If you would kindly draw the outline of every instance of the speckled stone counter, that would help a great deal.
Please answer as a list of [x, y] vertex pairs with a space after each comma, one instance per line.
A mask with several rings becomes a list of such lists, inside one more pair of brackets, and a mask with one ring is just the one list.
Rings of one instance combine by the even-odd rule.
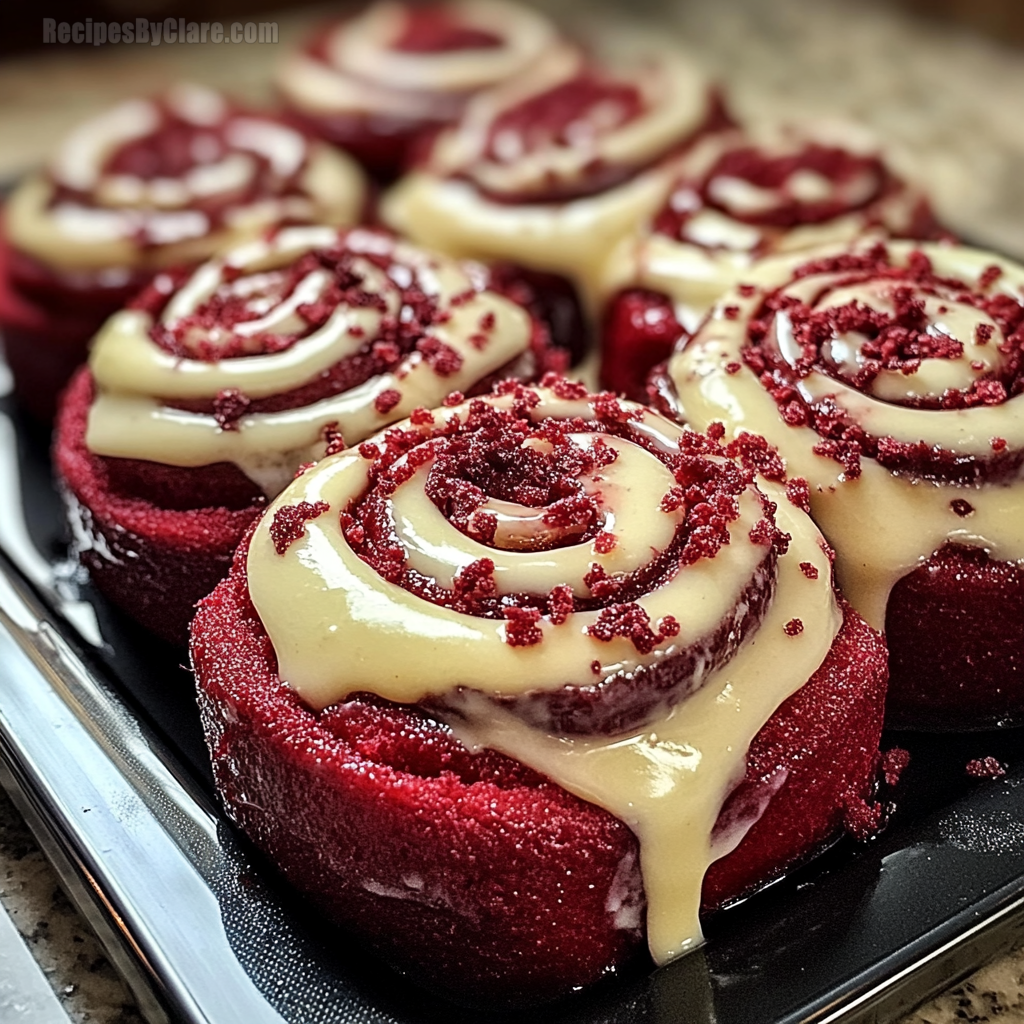
[[[1024, 99], [1024, 54], [954, 29], [853, 0], [678, 0], [674, 3], [634, 0], [628, 9], [667, 20], [715, 74], [727, 81], [734, 104], [747, 115], [854, 117], [870, 125], [891, 150], [895, 161], [931, 187], [943, 218], [966, 237], [1024, 258], [1024, 133], [1020, 116]], [[187, 77], [220, 86], [253, 101], [268, 97], [268, 68], [310, 23], [309, 13], [281, 15], [278, 46], [129, 46], [102, 52], [56, 46], [41, 55], [0, 63], [0, 179], [9, 179], [41, 160], [54, 140], [83, 116], [124, 95], [150, 91], [175, 78]], [[61, 892], [55, 876], [9, 801], [0, 793], [0, 901], [15, 920], [73, 1020], [85, 1024], [137, 1024], [141, 1019], [129, 992], [115, 974], [95, 939]], [[1024, 1021], [1024, 950], [996, 960], [962, 984], [906, 1018], [903, 1024], [940, 1024]], [[585, 20], [588, 7], [576, 2], [571, 9]]]
[[0, 789], [0, 903], [13, 921], [52, 985], [71, 1020], [77, 1024], [144, 1024], [130, 992], [111, 966], [98, 941], [62, 891], [56, 875], [6, 794]]

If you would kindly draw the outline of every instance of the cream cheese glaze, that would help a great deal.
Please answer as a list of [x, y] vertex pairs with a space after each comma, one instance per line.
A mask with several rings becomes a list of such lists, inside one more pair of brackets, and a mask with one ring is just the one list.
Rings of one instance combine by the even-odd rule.
[[[716, 299], [743, 279], [755, 262], [771, 254], [793, 253], [834, 244], [847, 244], [864, 234], [917, 236], [925, 207], [921, 191], [898, 180], [882, 163], [877, 141], [861, 126], [835, 121], [815, 121], [804, 125], [762, 124], [717, 133], [699, 141], [678, 168], [678, 176], [660, 216], [649, 221], [614, 247], [604, 268], [600, 292], [602, 303], [625, 288], [643, 288], [670, 296], [678, 323], [689, 332], [693, 332]], [[805, 207], [792, 224], [774, 223], [776, 216], [794, 205]], [[752, 183], [743, 174], [772, 177], [772, 187]], [[734, 159], [747, 153], [757, 154], [764, 162], [744, 161]], [[793, 162], [792, 172], [775, 183], [789, 159]], [[655, 222], [671, 221], [673, 232]], [[730, 160], [737, 162], [738, 171], [730, 169]], [[812, 209], [829, 212], [814, 216]]]
[[282, 93], [297, 108], [316, 115], [341, 113], [429, 119], [456, 117], [469, 94], [526, 72], [556, 37], [554, 26], [534, 10], [501, 0], [466, 0], [441, 6], [440, 11], [458, 25], [493, 37], [494, 43], [427, 52], [399, 48], [410, 10], [402, 3], [378, 2], [358, 16], [331, 27], [315, 54], [306, 51], [294, 54], [282, 65], [277, 81]]
[[[680, 632], [664, 637], [644, 655], [626, 638], [599, 639], [589, 631], [596, 613], [577, 611], [558, 624], [546, 617], [539, 624], [544, 638], [526, 647], [510, 644], [505, 621], [469, 615], [436, 605], [384, 579], [350, 548], [339, 516], [369, 487], [371, 459], [350, 449], [301, 474], [270, 507], [251, 540], [247, 563], [251, 597], [276, 651], [281, 678], [317, 709], [367, 690], [396, 701], [412, 702], [467, 687], [454, 728], [467, 745], [493, 747], [541, 771], [568, 790], [613, 812], [634, 830], [640, 842], [651, 952], [659, 963], [671, 960], [701, 941], [698, 913], [702, 880], [708, 865], [734, 847], [714, 846], [711, 832], [726, 797], [743, 775], [749, 742], [783, 701], [804, 684], [824, 660], [841, 623], [821, 535], [775, 484], [758, 484], [778, 506], [778, 526], [792, 537], [788, 552], [779, 558], [775, 594], [760, 628], [690, 696], [639, 729], [613, 736], [554, 737], [497, 707], [489, 697], [560, 687], [572, 680], [593, 681], [592, 663], [605, 672], [628, 672], [670, 654], [714, 623], [765, 554], [747, 535], [761, 514], [761, 500], [749, 489], [741, 497], [741, 516], [730, 526], [731, 541], [710, 558], [682, 567], [670, 581], [638, 599], [653, 621], [667, 614], [679, 619]], [[647, 463], [660, 461], [623, 438], [605, 437], [616, 444], [622, 476], [593, 481], [617, 525], [618, 546], [603, 557], [590, 539], [533, 554], [476, 542], [447, 522], [423, 493], [419, 471], [397, 486], [391, 511], [418, 569], [448, 583], [467, 559], [491, 558], [500, 590], [537, 592], [555, 579], [577, 586], [580, 566], [605, 559], [613, 571], [629, 567], [672, 528], [676, 517], [656, 500], [672, 482]], [[542, 390], [530, 417], [594, 417], [591, 405]], [[467, 417], [467, 405], [441, 410], [401, 426], [428, 436], [437, 426]], [[640, 426], [670, 451], [684, 432], [648, 410]], [[303, 529], [282, 547], [274, 522], [299, 508]], [[640, 534], [625, 537], [623, 515]], [[512, 400], [504, 396], [486, 399], [500, 407]], [[798, 618], [803, 631], [785, 628]], [[593, 443], [579, 434], [573, 444]]]
[[[531, 73], [473, 98], [459, 122], [439, 135], [422, 166], [407, 174], [384, 198], [381, 212], [386, 222], [416, 240], [428, 240], [453, 254], [514, 260], [524, 265], [569, 276], [589, 296], [595, 292], [606, 252], [640, 220], [651, 217], [667, 196], [680, 151], [705, 125], [712, 113], [708, 84], [687, 55], [661, 41], [642, 37], [621, 39], [614, 55], [591, 57], [568, 45], [550, 48]], [[545, 110], [555, 114], [572, 102], [580, 107], [565, 125], [544, 126]]]
[[[198, 268], [157, 317], [141, 308], [122, 311], [110, 318], [94, 340], [90, 361], [98, 392], [90, 412], [86, 443], [96, 455], [145, 459], [175, 466], [197, 466], [232, 461], [270, 495], [278, 493], [299, 465], [324, 453], [324, 429], [332, 424], [353, 444], [419, 406], [436, 404], [452, 390], [467, 389], [529, 350], [533, 327], [526, 311], [486, 288], [483, 269], [438, 257], [370, 230], [358, 229], [345, 233], [326, 227], [283, 228], [270, 239], [252, 242]], [[251, 400], [282, 394], [316, 379], [327, 369], [377, 339], [384, 317], [401, 317], [403, 288], [414, 284], [443, 312], [429, 328], [430, 336], [456, 353], [458, 365], [441, 375], [419, 349], [412, 349], [388, 370], [347, 391], [280, 411], [245, 413], [227, 430], [214, 414], [175, 408], [174, 401], [210, 400], [233, 388]], [[351, 257], [351, 270], [360, 280], [360, 302], [368, 294], [381, 296], [381, 305], [339, 303], [319, 327], [310, 327], [297, 310], [324, 297], [329, 283], [325, 270], [314, 268], [285, 296], [282, 274], [307, 252], [340, 247]], [[250, 301], [252, 316], [228, 327], [197, 327], [187, 332], [187, 343], [195, 347], [194, 359], [163, 347], [153, 339], [153, 328], [174, 329], [213, 297]], [[226, 346], [248, 344], [265, 333], [295, 338], [282, 350], [209, 359]], [[493, 316], [492, 328], [481, 334], [481, 319]]]
[[[6, 230], [11, 243], [22, 252], [63, 271], [83, 271], [113, 268], [154, 270], [180, 263], [194, 263], [284, 221], [325, 223], [337, 226], [353, 225], [361, 218], [367, 195], [363, 174], [349, 157], [322, 144], [309, 142], [301, 133], [274, 119], [234, 110], [221, 95], [193, 85], [177, 85], [157, 100], [131, 99], [79, 126], [60, 146], [47, 171], [30, 177], [15, 190], [6, 206]], [[182, 168], [152, 178], [133, 170], [111, 169], [109, 165], [125, 147], [142, 146], [172, 129], [194, 136], [180, 142]]]
[[[893, 471], [865, 456], [855, 477], [836, 461], [812, 450], [822, 439], [811, 426], [786, 424], [775, 401], [743, 359], [750, 322], [769, 295], [779, 291], [817, 303], [818, 309], [855, 298], [874, 306], [885, 305], [873, 284], [831, 294], [839, 274], [811, 274], [794, 281], [794, 272], [810, 259], [837, 255], [843, 250], [823, 250], [808, 254], [770, 259], [743, 276], [750, 288], [723, 296], [691, 342], [669, 362], [669, 374], [685, 418], [697, 429], [720, 420], [731, 434], [747, 431], [765, 436], [780, 448], [791, 478], [801, 477], [809, 481], [811, 512], [837, 551], [836, 578], [844, 594], [874, 628], [883, 629], [891, 586], [949, 541], [982, 548], [997, 560], [1024, 561], [1024, 480], [1019, 471], [1006, 478], [969, 482], [929, 478]], [[882, 375], [874, 380], [884, 397], [866, 394], [848, 382], [814, 368], [798, 382], [799, 391], [809, 402], [830, 397], [872, 436], [892, 438], [907, 445], [922, 443], [965, 458], [985, 459], [1001, 448], [1009, 456], [1024, 450], [1024, 395], [1016, 395], [996, 404], [946, 410], [895, 404], [908, 399], [939, 398], [949, 386], [961, 388], [984, 377], [1003, 360], [998, 332], [988, 345], [978, 346], [976, 328], [991, 319], [975, 306], [957, 301], [955, 296], [925, 302], [927, 316], [937, 334], [955, 333], [964, 346], [960, 358], [923, 360], [920, 375]], [[936, 244], [886, 243], [891, 264], [905, 268], [915, 252], [925, 253], [939, 275], [963, 281], [969, 291], [1024, 300], [1024, 268], [987, 252]], [[785, 315], [776, 317], [776, 338], [785, 358]], [[989, 267], [999, 267], [999, 278], [985, 282]], [[962, 500], [972, 509], [966, 517], [956, 510]], [[847, 339], [844, 356], [859, 339]]]

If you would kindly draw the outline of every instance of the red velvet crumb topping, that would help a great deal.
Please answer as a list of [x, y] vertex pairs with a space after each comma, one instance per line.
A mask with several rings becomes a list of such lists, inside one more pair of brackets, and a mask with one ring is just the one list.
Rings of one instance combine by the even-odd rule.
[[329, 504], [321, 500], [314, 503], [303, 501], [296, 504], [283, 506], [275, 512], [269, 531], [277, 553], [282, 556], [291, 544], [302, 537], [305, 531], [305, 523], [329, 511]]
[[995, 757], [987, 756], [980, 759], [974, 759], [968, 762], [965, 768], [966, 774], [972, 778], [987, 779], [1002, 777], [1007, 773], [1004, 767]]
[[[917, 396], [900, 399], [900, 404], [916, 408], [952, 410], [999, 404], [1024, 391], [1024, 303], [1004, 293], [995, 294], [937, 274], [923, 252], [912, 253], [906, 267], [892, 264], [886, 246], [878, 245], [866, 252], [810, 261], [794, 272], [794, 281], [814, 275], [830, 275], [810, 306], [783, 288], [768, 295], [750, 322], [742, 358], [777, 404], [781, 419], [790, 426], [809, 426], [821, 436], [813, 452], [840, 463], [848, 479], [860, 476], [862, 458], [871, 458], [892, 471], [959, 481], [1016, 472], [1024, 454], [1006, 452], [1004, 446], [992, 446], [996, 457], [987, 461], [928, 445], [872, 436], [829, 396], [814, 402], [804, 397], [797, 383], [814, 370], [865, 391], [882, 371], [913, 375], [925, 359], [955, 359], [963, 355], [963, 341], [934, 329], [924, 304], [930, 298], [972, 306], [995, 323], [1001, 363], [962, 389], [949, 389], [940, 396]], [[876, 308], [857, 301], [828, 306], [829, 292], [854, 286], [868, 286], [887, 296], [887, 308]], [[856, 373], [832, 361], [830, 345], [835, 338], [861, 337]], [[786, 360], [776, 344], [776, 331], [788, 331], [799, 354]]]
[[910, 752], [902, 748], [892, 748], [883, 754], [881, 765], [882, 774], [887, 786], [895, 786], [910, 762], [911, 758]]

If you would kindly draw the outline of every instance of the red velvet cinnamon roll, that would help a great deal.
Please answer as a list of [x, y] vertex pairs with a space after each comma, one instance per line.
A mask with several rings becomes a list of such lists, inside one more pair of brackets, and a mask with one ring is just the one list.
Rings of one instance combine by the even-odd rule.
[[922, 192], [900, 178], [885, 164], [876, 144], [861, 128], [836, 121], [794, 126], [767, 126], [717, 133], [702, 140], [685, 158], [668, 199], [654, 217], [612, 251], [602, 284], [603, 326], [602, 384], [635, 398], [645, 398], [647, 375], [654, 365], [667, 359], [680, 335], [693, 332], [715, 300], [740, 281], [756, 261], [776, 253], [796, 252], [827, 244], [848, 244], [865, 233], [919, 239], [938, 238], [940, 229]]
[[505, 0], [468, 0], [420, 5], [382, 0], [357, 15], [329, 24], [282, 65], [276, 81], [293, 118], [310, 132], [351, 152], [379, 177], [395, 177], [408, 161], [410, 150], [424, 134], [457, 120], [471, 97], [485, 89], [531, 74], [534, 63], [558, 41], [555, 27], [536, 11]]
[[436, 404], [451, 392], [483, 387], [496, 375], [532, 376], [558, 363], [543, 328], [521, 307], [489, 289], [486, 269], [423, 252], [378, 231], [295, 226], [241, 247], [187, 275], [161, 274], [130, 308], [112, 316], [95, 339], [89, 364], [75, 379], [63, 402], [54, 454], [67, 492], [76, 541], [95, 584], [113, 601], [164, 638], [182, 640], [194, 605], [223, 575], [246, 528], [261, 506], [287, 483], [301, 464], [344, 442], [355, 443], [424, 403]]
[[724, 117], [715, 96], [688, 56], [657, 39], [626, 37], [592, 54], [566, 45], [550, 49], [530, 73], [474, 98], [457, 124], [439, 134], [420, 164], [383, 199], [382, 216], [394, 228], [457, 255], [511, 260], [523, 266], [567, 276], [590, 298], [609, 248], [660, 207], [668, 193], [678, 158], [701, 132]]
[[316, 222], [344, 226], [358, 222], [367, 197], [361, 171], [348, 157], [271, 118], [239, 109], [217, 94], [194, 86], [177, 86], [156, 99], [128, 101], [81, 125], [65, 140], [46, 171], [28, 178], [14, 192], [6, 205], [0, 287], [0, 322], [20, 399], [35, 414], [49, 418], [57, 392], [85, 357], [86, 343], [104, 321], [164, 267], [198, 263], [219, 249], [283, 222]]
[[730, 430], [756, 430], [777, 445], [788, 466], [790, 492], [807, 504], [837, 553], [836, 572], [842, 591], [871, 624], [886, 631], [891, 653], [890, 722], [901, 727], [949, 728], [984, 727], [1024, 720], [1024, 486], [1021, 482], [1024, 440], [1024, 268], [991, 254], [962, 247], [894, 242], [765, 261], [717, 304], [709, 319], [669, 364], [670, 379], [685, 418], [697, 425], [722, 420]]
[[879, 636], [833, 594], [829, 558], [817, 528], [758, 468], [775, 475], [778, 458], [759, 438], [731, 443], [677, 427], [651, 411], [550, 377], [542, 389], [502, 383], [492, 396], [412, 415], [409, 420], [306, 470], [272, 504], [238, 553], [231, 575], [203, 602], [193, 627], [192, 654], [215, 775], [231, 815], [317, 905], [424, 982], [464, 999], [545, 1000], [594, 981], [648, 945], [656, 962], [671, 960], [700, 942], [699, 913], [756, 889], [817, 850], [853, 818], [878, 820], [871, 806], [885, 685], [885, 652]]

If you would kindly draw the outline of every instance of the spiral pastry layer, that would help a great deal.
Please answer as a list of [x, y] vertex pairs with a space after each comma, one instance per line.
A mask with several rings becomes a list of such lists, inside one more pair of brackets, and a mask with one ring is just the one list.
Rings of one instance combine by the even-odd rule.
[[938, 228], [923, 194], [891, 171], [873, 141], [855, 126], [836, 123], [813, 123], [802, 126], [779, 125], [720, 132], [701, 140], [687, 156], [665, 204], [638, 237], [627, 240], [611, 258], [608, 271], [608, 293], [632, 286], [663, 293], [672, 298], [681, 327], [692, 332], [715, 299], [742, 279], [753, 263], [772, 254], [802, 251], [830, 244], [848, 244], [867, 232], [894, 237], [921, 239], [936, 237]]
[[423, 404], [436, 404], [452, 391], [471, 390], [497, 371], [529, 375], [547, 368], [544, 334], [523, 308], [489, 290], [486, 269], [436, 256], [369, 229], [342, 232], [326, 227], [285, 228], [202, 266], [183, 282], [163, 274], [133, 307], [112, 316], [94, 342], [90, 365], [97, 387], [85, 443], [96, 455], [143, 460], [183, 468], [231, 462], [270, 495], [278, 493], [300, 464], [323, 453], [326, 443], [354, 443]]
[[607, 249], [643, 218], [651, 216], [665, 199], [679, 154], [721, 114], [704, 78], [687, 56], [657, 39], [629, 37], [616, 40], [616, 47], [586, 52], [567, 44], [549, 49], [529, 74], [474, 98], [457, 124], [439, 134], [420, 165], [386, 196], [382, 209], [386, 222], [417, 239], [427, 239], [452, 253], [512, 259], [528, 267], [560, 273], [576, 281], [588, 295]]
[[631, 395], [643, 395], [647, 371], [670, 355], [672, 345], [684, 332], [692, 334], [716, 299], [740, 281], [756, 261], [776, 253], [797, 252], [828, 244], [848, 244], [867, 232], [882, 237], [937, 238], [939, 228], [922, 193], [893, 174], [866, 133], [852, 124], [814, 122], [800, 126], [762, 126], [716, 133], [698, 142], [684, 160], [667, 200], [655, 216], [613, 250], [606, 265], [600, 300], [605, 307], [602, 384]]
[[528, 73], [544, 52], [558, 42], [555, 27], [537, 12], [504, 0], [460, 0], [419, 6], [397, 2], [376, 2], [357, 16], [332, 23], [282, 65], [276, 82], [293, 114], [318, 135], [353, 152], [374, 171], [387, 175], [399, 172], [411, 145], [424, 132], [455, 121], [473, 95]]
[[[790, 490], [803, 497], [837, 552], [836, 573], [842, 590], [870, 623], [882, 629], [893, 610], [889, 595], [898, 581], [919, 569], [936, 577], [952, 552], [972, 551], [1005, 567], [1016, 580], [1024, 553], [1024, 406], [1024, 268], [984, 252], [961, 247], [893, 242], [767, 260], [716, 305], [706, 323], [668, 365], [671, 384], [684, 416], [696, 426], [722, 420], [730, 432], [754, 430], [776, 443], [787, 463]], [[990, 665], [1001, 648], [964, 655], [974, 629], [968, 585], [962, 594], [944, 599], [958, 608], [959, 655], [952, 640], [943, 640], [941, 677], [913, 683], [938, 695], [944, 687], [958, 690], [969, 713], [978, 658]], [[1003, 596], [1002, 626], [1019, 637], [1021, 582], [1005, 581], [990, 587]], [[1022, 703], [1005, 680], [998, 686], [978, 679], [976, 699], [983, 706], [988, 688], [1009, 708]], [[894, 700], [920, 671], [912, 658], [893, 680]], [[1020, 675], [1019, 658], [1010, 658], [998, 671]], [[893, 649], [893, 667], [906, 660]]]
[[249, 593], [275, 651], [280, 677], [308, 704], [320, 710], [361, 692], [439, 710], [468, 744], [501, 750], [620, 817], [640, 836], [651, 949], [658, 960], [671, 959], [699, 938], [697, 914], [704, 871], [717, 856], [711, 833], [726, 796], [745, 771], [745, 750], [766, 720], [823, 662], [841, 623], [819, 534], [770, 482], [756, 483], [756, 470], [774, 464], [769, 448], [750, 438], [725, 446], [715, 438], [680, 429], [648, 410], [551, 378], [544, 389], [501, 384], [494, 395], [432, 412], [417, 410], [410, 420], [301, 474], [269, 508], [249, 544], [247, 563]]
[[234, 108], [219, 94], [191, 85], [178, 85], [159, 98], [130, 100], [79, 126], [63, 143], [45, 172], [29, 178], [15, 191], [6, 207], [6, 230], [11, 245], [21, 253], [65, 273], [149, 271], [179, 263], [195, 263], [219, 249], [281, 222], [319, 222], [342, 226], [358, 222], [367, 199], [360, 169], [348, 158], [272, 118]]

